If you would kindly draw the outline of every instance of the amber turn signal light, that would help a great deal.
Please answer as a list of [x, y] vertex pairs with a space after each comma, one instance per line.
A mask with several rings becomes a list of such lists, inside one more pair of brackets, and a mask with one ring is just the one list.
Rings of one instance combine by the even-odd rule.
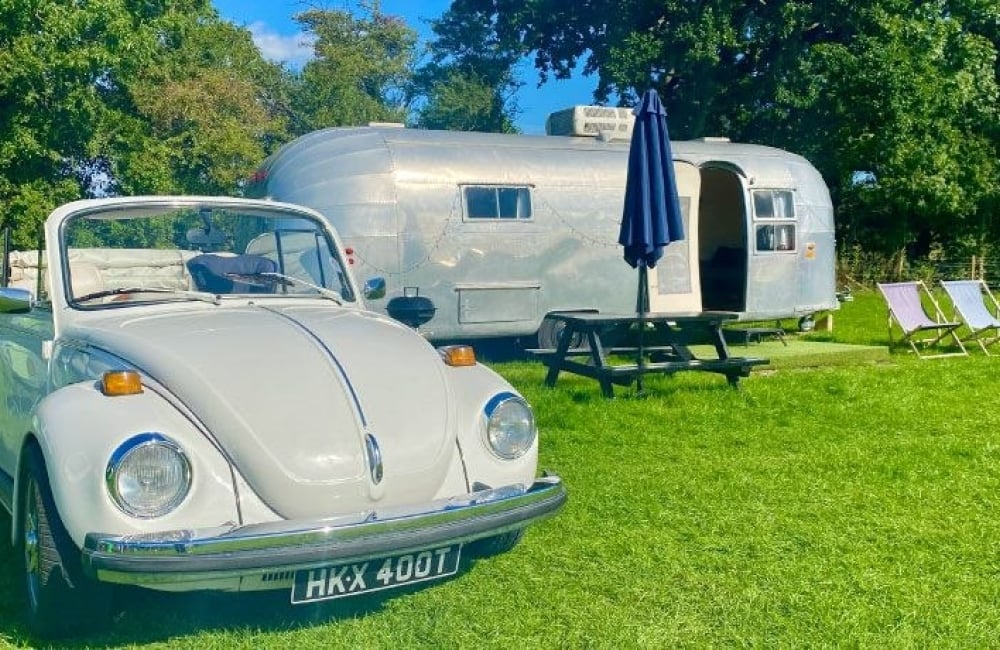
[[106, 371], [101, 379], [101, 388], [103, 393], [107, 396], [117, 396], [138, 394], [143, 392], [140, 376], [136, 371], [132, 370]]
[[476, 365], [476, 359], [474, 351], [471, 346], [463, 345], [453, 345], [439, 348], [439, 353], [446, 364], [453, 367], [472, 366]]

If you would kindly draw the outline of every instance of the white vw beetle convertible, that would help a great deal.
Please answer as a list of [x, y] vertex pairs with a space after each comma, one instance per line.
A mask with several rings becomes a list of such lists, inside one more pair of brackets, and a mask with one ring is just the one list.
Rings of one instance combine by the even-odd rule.
[[[12, 513], [14, 547], [23, 570], [28, 622], [39, 635], [70, 634], [106, 616], [113, 583], [163, 590], [285, 590], [292, 603], [307, 603], [430, 581], [457, 573], [464, 559], [503, 552], [514, 546], [526, 525], [551, 515], [566, 501], [564, 487], [556, 476], [536, 476], [537, 436], [532, 412], [518, 392], [461, 346], [435, 349], [410, 327], [365, 310], [335, 234], [314, 210], [267, 201], [194, 197], [143, 197], [79, 201], [59, 208], [48, 218], [39, 251], [8, 251], [0, 295], [0, 504]], [[375, 298], [385, 287], [377, 278], [364, 287]]]

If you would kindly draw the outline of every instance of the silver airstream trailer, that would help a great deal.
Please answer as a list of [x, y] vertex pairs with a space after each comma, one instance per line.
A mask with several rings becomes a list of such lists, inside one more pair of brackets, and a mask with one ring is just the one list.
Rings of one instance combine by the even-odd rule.
[[[391, 125], [319, 130], [288, 143], [263, 163], [250, 185], [250, 194], [311, 206], [326, 216], [339, 230], [358, 278], [385, 277], [388, 297], [415, 296], [434, 305], [420, 329], [433, 340], [536, 336], [541, 347], [554, 345], [554, 329], [544, 316], [555, 311], [634, 311], [637, 275], [623, 260], [617, 241], [624, 195], [630, 122], [623, 120], [611, 125], [618, 139], [571, 118], [569, 135], [534, 136], [406, 129]], [[725, 310], [738, 313], [741, 320], [809, 318], [818, 311], [836, 309], [834, 224], [829, 192], [818, 172], [804, 158], [778, 149], [714, 139], [672, 143], [687, 238], [669, 245], [663, 259], [649, 276], [651, 305], [653, 311]], [[392, 301], [371, 306], [385, 310]]]

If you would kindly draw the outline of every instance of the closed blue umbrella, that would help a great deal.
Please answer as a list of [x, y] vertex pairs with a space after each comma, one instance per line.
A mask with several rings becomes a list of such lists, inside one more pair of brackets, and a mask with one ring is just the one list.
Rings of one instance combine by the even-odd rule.
[[[618, 243], [624, 247], [624, 260], [639, 271], [636, 309], [639, 314], [639, 366], [643, 363], [642, 335], [644, 326], [641, 316], [649, 311], [647, 268], [654, 268], [669, 243], [684, 238], [682, 215], [677, 190], [665, 110], [656, 91], [651, 89], [645, 92], [639, 106], [634, 110], [635, 120], [630, 146], [623, 214]], [[638, 391], [642, 391], [642, 373], [638, 377]]]

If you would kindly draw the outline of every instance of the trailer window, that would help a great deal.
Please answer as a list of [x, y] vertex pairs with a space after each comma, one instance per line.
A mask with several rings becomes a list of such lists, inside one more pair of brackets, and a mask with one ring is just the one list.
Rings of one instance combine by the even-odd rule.
[[532, 218], [530, 188], [525, 186], [471, 186], [462, 187], [465, 206], [465, 214], [467, 219], [484, 219], [527, 220]]
[[796, 229], [793, 194], [790, 190], [755, 190], [751, 193], [753, 198], [756, 241], [756, 250], [760, 252], [783, 251], [796, 251]]

